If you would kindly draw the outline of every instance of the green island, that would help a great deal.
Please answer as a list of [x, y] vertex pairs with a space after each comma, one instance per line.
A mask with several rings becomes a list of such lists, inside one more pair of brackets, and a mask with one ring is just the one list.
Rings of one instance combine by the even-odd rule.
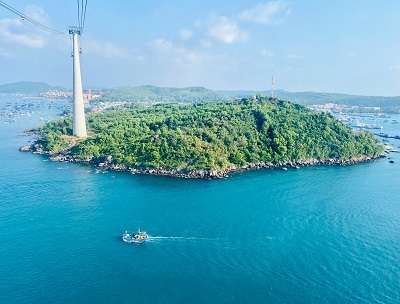
[[382, 157], [385, 147], [369, 132], [356, 132], [327, 113], [315, 112], [299, 104], [263, 97], [241, 99], [235, 102], [212, 102], [186, 105], [170, 104], [155, 105], [150, 107], [129, 106], [88, 115], [89, 138], [77, 141], [72, 135], [72, 122], [70, 117], [50, 122], [38, 130], [38, 139], [30, 148], [32, 152], [49, 155], [53, 160], [89, 163], [108, 170], [127, 171], [136, 174], [147, 174], [173, 176], [188, 178], [210, 178], [223, 177], [233, 172], [259, 168], [282, 168], [315, 165], [346, 165]]

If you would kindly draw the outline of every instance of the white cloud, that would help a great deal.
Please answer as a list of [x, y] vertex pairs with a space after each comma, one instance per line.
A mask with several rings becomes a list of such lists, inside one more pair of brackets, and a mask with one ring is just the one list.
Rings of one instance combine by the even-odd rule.
[[93, 39], [83, 40], [82, 45], [83, 51], [88, 54], [96, 55], [105, 58], [109, 59], [120, 58], [125, 58], [129, 57], [130, 54], [129, 50], [126, 49], [115, 44], [111, 42], [105, 41], [98, 41]]
[[290, 9], [288, 4], [280, 0], [275, 1], [271, 1], [259, 4], [252, 8], [242, 11], [239, 15], [239, 19], [243, 20], [266, 25], [278, 23], [286, 16], [290, 13]]
[[[0, 20], [0, 40], [5, 44], [14, 44], [21, 45], [26, 47], [35, 48], [43, 48], [47, 43], [47, 34], [32, 25], [25, 22], [21, 19], [17, 18], [5, 18]], [[45, 25], [49, 25], [49, 19], [47, 14], [42, 8], [35, 6], [28, 6], [25, 10], [25, 14], [29, 16], [35, 20]]]
[[179, 32], [180, 37], [184, 40], [188, 40], [192, 38], [193, 36], [193, 32], [191, 30], [185, 29], [181, 29]]
[[184, 63], [195, 64], [201, 62], [201, 54], [198, 52], [188, 48], [182, 46], [178, 46], [173, 43], [172, 42], [162, 38], [160, 38], [155, 40], [150, 43], [151, 48], [157, 52], [162, 54], [163, 56], [167, 56], [175, 61], [179, 63]]
[[32, 32], [32, 30], [28, 28], [23, 22], [18, 19], [0, 19], [0, 38], [4, 43], [9, 44], [16, 44], [32, 48], [43, 48], [47, 42], [44, 35], [36, 32]]
[[[220, 15], [212, 15], [204, 20], [196, 20], [193, 24], [194, 29], [186, 28], [181, 29], [178, 33], [181, 40], [186, 41], [193, 38], [194, 30], [199, 36], [199, 44], [205, 48], [209, 48], [215, 42], [226, 44], [233, 44], [247, 40], [248, 34], [241, 26], [242, 25], [241, 21], [249, 21], [262, 24], [275, 24], [280, 22], [282, 18], [288, 15], [290, 11], [289, 6], [284, 0], [275, 0], [256, 5], [255, 7], [250, 8], [232, 16]], [[262, 52], [262, 56], [271, 57], [271, 53]]]
[[42, 8], [38, 6], [34, 5], [30, 5], [25, 8], [24, 13], [28, 16], [37, 21], [47, 26], [51, 25], [50, 24], [49, 17], [45, 10]]
[[244, 31], [241, 30], [239, 26], [235, 21], [228, 18], [229, 17], [221, 16], [216, 18], [210, 23], [208, 31], [208, 35], [215, 40], [222, 43], [229, 44], [237, 43], [246, 39], [247, 35]]
[[150, 43], [153, 48], [160, 51], [167, 51], [172, 49], [173, 47], [173, 46], [172, 42], [162, 38], [157, 38], [159, 39], [156, 39]]

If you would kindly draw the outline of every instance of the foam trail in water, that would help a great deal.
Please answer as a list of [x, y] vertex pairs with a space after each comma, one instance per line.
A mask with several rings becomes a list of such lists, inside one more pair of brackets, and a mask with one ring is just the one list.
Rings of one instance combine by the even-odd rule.
[[149, 236], [149, 240], [216, 240], [218, 239], [209, 238], [193, 237], [189, 237], [171, 236]]

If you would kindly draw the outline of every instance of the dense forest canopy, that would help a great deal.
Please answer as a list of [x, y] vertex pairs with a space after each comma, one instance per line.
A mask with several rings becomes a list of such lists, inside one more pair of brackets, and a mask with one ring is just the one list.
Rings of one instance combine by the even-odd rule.
[[166, 104], [149, 107], [136, 107], [113, 110], [89, 115], [87, 119], [91, 136], [87, 139], [79, 142], [71, 148], [67, 148], [71, 142], [71, 119], [67, 118], [49, 123], [40, 130], [40, 143], [48, 152], [55, 153], [66, 150], [78, 160], [83, 161], [100, 162], [107, 158], [116, 164], [120, 164], [133, 168], [148, 168], [186, 171], [202, 169], [209, 170], [224, 170], [234, 167], [239, 167], [261, 162], [280, 163], [313, 159], [323, 160], [332, 158], [345, 160], [365, 155], [373, 157], [383, 152], [383, 148], [371, 134], [365, 132], [357, 133], [327, 113], [317, 113], [300, 105], [289, 102], [258, 97], [257, 99], [244, 99], [239, 102], [215, 102], [187, 105]]

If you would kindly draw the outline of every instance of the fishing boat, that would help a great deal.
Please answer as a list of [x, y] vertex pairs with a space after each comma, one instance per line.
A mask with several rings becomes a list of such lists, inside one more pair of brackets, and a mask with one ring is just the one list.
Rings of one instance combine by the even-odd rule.
[[140, 228], [139, 231], [134, 233], [128, 233], [126, 230], [122, 235], [122, 240], [127, 243], [142, 243], [149, 239], [149, 238], [148, 234], [144, 231], [140, 231]]

